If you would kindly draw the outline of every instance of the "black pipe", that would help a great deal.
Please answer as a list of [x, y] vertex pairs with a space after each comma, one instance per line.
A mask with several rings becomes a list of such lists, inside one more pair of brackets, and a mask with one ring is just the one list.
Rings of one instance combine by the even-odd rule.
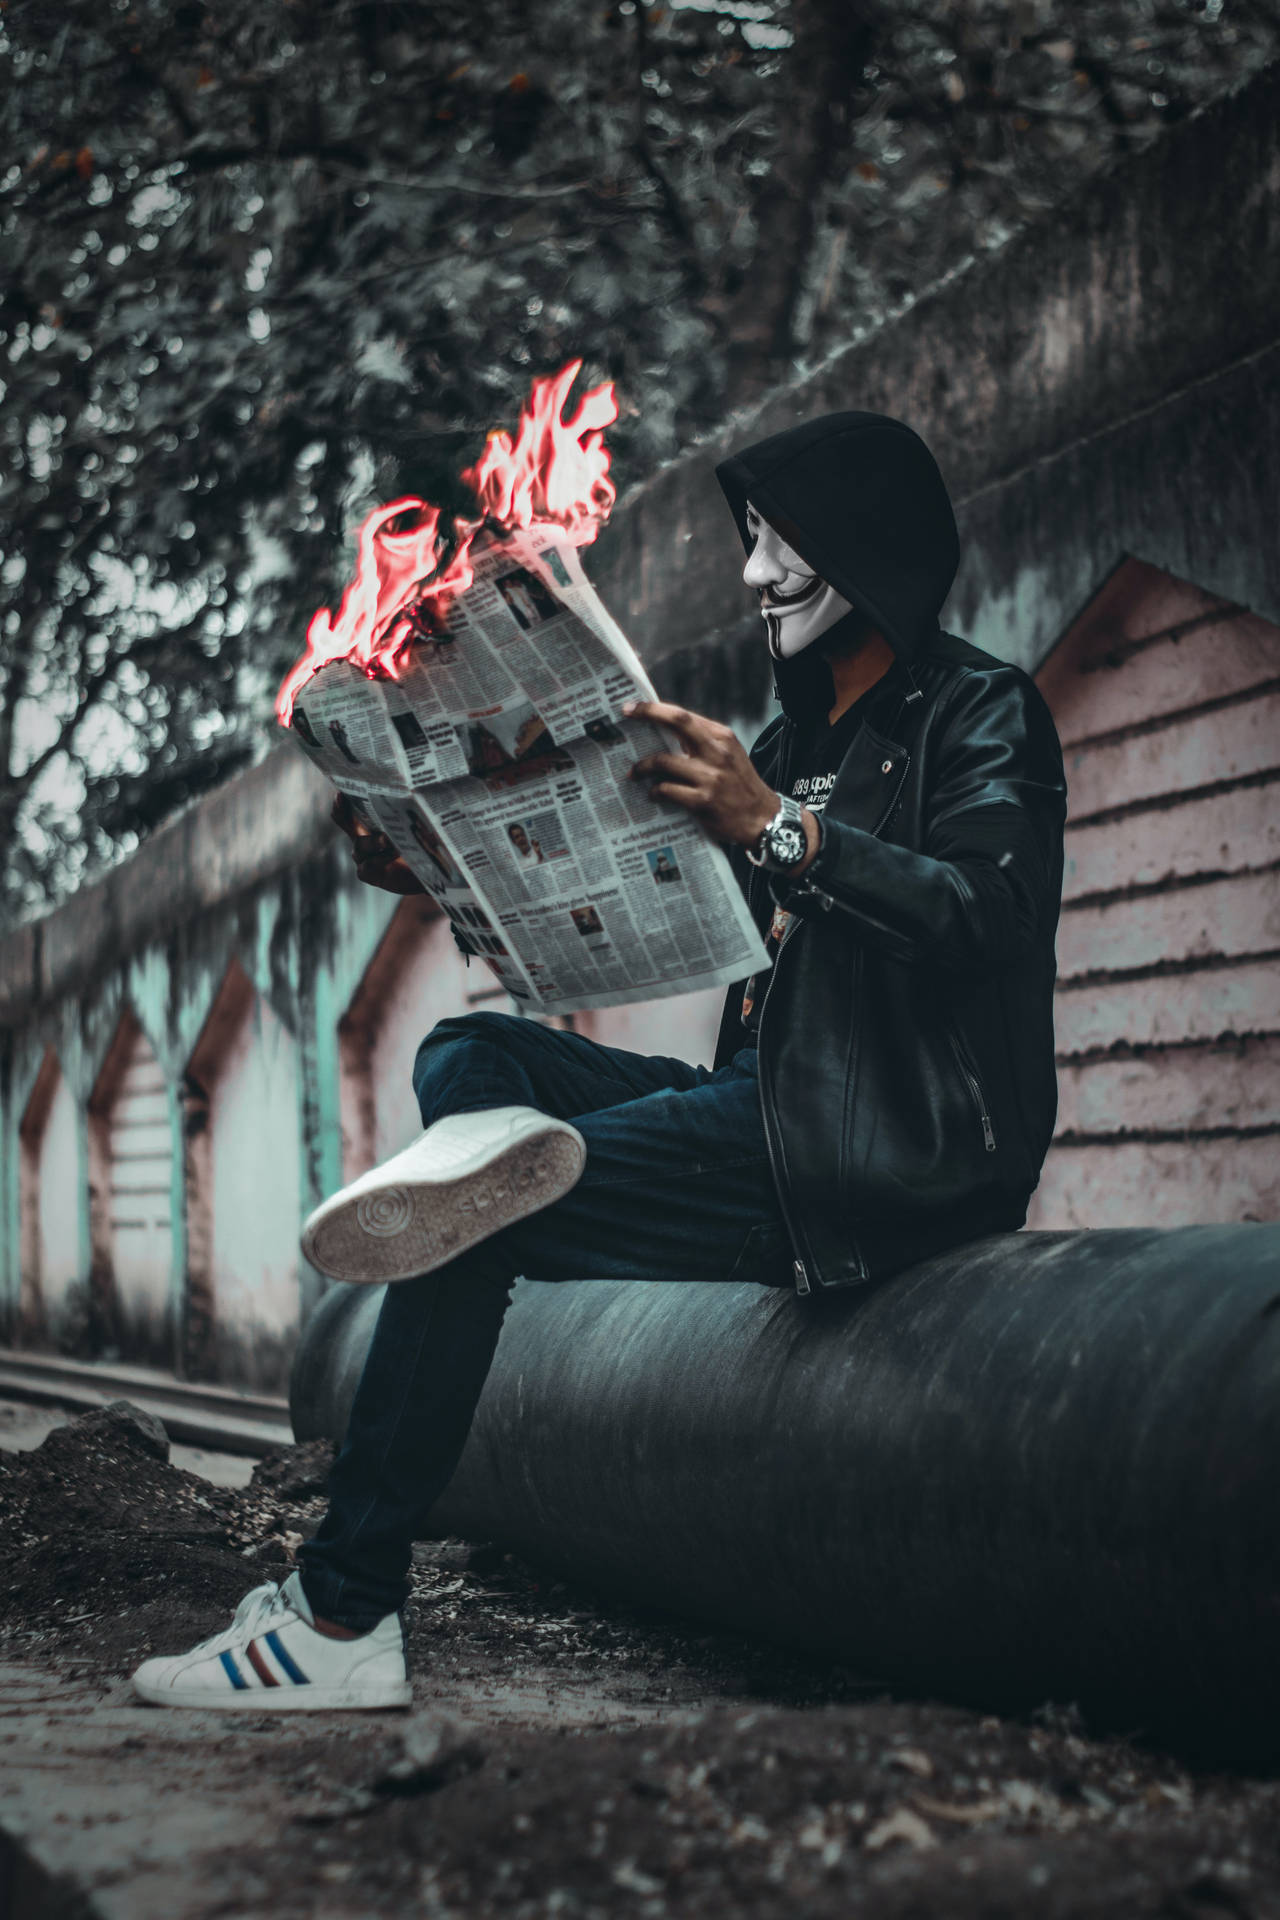
[[[490, 1540], [672, 1610], [793, 1641], [904, 1684], [1003, 1707], [1074, 1700], [1106, 1724], [1280, 1745], [1280, 1225], [997, 1235], [909, 1270], [866, 1298], [809, 1298], [746, 1285], [520, 1281], [460, 1468], [432, 1518], [439, 1531]], [[349, 1289], [329, 1294], [301, 1338], [290, 1403], [298, 1438], [342, 1435], [381, 1292]]]

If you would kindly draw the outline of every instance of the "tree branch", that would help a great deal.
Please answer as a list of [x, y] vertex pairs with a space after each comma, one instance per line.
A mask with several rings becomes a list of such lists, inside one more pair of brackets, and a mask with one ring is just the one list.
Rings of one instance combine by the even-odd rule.
[[190, 139], [198, 135], [200, 129], [184, 98], [162, 72], [152, 64], [140, 48], [123, 43], [104, 24], [103, 15], [106, 9], [98, 9], [95, 16], [95, 24], [99, 32], [118, 58], [133, 70], [145, 84], [150, 86], [162, 95], [186, 137]]
[[60, 755], [69, 751], [78, 729], [127, 664], [154, 669], [159, 659], [175, 646], [181, 646], [201, 625], [204, 609], [181, 627], [150, 634], [136, 641], [122, 652], [110, 655], [102, 667], [85, 676], [74, 709], [63, 723], [53, 741], [16, 775], [7, 769], [0, 779], [0, 810], [12, 810], [29, 792], [47, 766]]
[[589, 180], [580, 180], [549, 187], [533, 185], [523, 187], [488, 184], [447, 177], [440, 178], [429, 175], [415, 177], [394, 177], [361, 172], [360, 179], [363, 186], [380, 186], [416, 192], [455, 192], [463, 195], [512, 201], [547, 201], [569, 197], [584, 191], [593, 191], [596, 183]]
[[690, 297], [697, 302], [707, 292], [708, 280], [694, 227], [674, 183], [654, 152], [648, 135], [643, 77], [649, 62], [648, 20], [643, 0], [635, 9], [635, 132], [633, 147], [642, 169], [658, 190], [668, 226], [680, 250], [683, 280]]
[[848, 104], [864, 74], [875, 40], [871, 17], [848, 0], [793, 0], [791, 17], [795, 34], [777, 117], [779, 136], [771, 170], [755, 203], [756, 245], [739, 290], [727, 306], [726, 321], [730, 344], [727, 404], [731, 409], [754, 399], [782, 370], [794, 349], [794, 319], [816, 230], [819, 204], [848, 131]]

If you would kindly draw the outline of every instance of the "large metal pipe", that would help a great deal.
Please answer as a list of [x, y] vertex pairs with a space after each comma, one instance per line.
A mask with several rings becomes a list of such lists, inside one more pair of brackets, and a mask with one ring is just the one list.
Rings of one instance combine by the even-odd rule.
[[[484, 1538], [677, 1611], [828, 1651], [867, 1672], [999, 1706], [1076, 1699], [1111, 1723], [1280, 1741], [1280, 1225], [997, 1235], [919, 1266], [864, 1298], [804, 1299], [752, 1286], [594, 1282], [518, 1287], [461, 1465], [432, 1519], [443, 1532]], [[377, 1290], [340, 1290], [327, 1296], [302, 1335], [291, 1406], [298, 1438], [342, 1435], [379, 1303]]]

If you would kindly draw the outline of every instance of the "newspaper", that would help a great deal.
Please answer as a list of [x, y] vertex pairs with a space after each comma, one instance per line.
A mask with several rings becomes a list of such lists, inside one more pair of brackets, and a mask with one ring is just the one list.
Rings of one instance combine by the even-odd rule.
[[294, 704], [292, 735], [370, 825], [384, 833], [509, 994], [532, 1010], [559, 1015], [726, 985], [770, 964], [727, 858], [690, 812], [652, 797], [628, 769], [646, 753], [683, 750], [671, 730], [620, 713], [625, 700], [657, 698], [644, 667], [584, 576], [576, 548], [542, 528], [473, 547], [474, 583], [446, 606], [400, 661], [397, 679], [371, 679], [345, 660], [326, 664], [304, 685]]

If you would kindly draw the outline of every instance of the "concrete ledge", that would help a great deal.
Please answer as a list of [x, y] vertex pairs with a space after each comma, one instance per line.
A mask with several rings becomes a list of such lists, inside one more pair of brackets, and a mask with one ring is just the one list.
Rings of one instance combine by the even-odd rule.
[[259, 764], [237, 775], [163, 826], [130, 858], [41, 919], [0, 938], [0, 1022], [13, 1022], [33, 1003], [73, 992], [140, 948], [254, 886], [296, 866], [328, 844], [334, 832], [327, 822], [333, 789], [292, 744], [283, 740]]

